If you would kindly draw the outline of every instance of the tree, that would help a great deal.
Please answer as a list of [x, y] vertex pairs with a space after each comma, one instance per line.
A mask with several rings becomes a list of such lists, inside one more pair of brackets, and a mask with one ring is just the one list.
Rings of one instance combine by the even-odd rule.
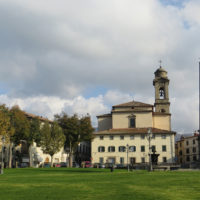
[[[12, 137], [11, 138], [11, 142], [15, 144], [16, 145], [20, 144], [23, 140], [24, 141], [27, 143], [28, 146], [28, 141], [30, 133], [30, 123], [25, 114], [19, 107], [20, 106], [14, 106], [10, 109], [11, 123], [14, 128], [14, 133]], [[10, 155], [10, 159], [12, 160], [12, 155]]]
[[14, 127], [15, 127], [15, 131], [13, 136], [13, 140], [16, 145], [20, 144], [22, 140], [28, 141], [28, 140], [30, 133], [30, 123], [29, 121], [22, 110], [17, 106], [15, 106], [10, 109], [11, 114], [11, 122]]
[[41, 138], [40, 145], [44, 153], [49, 154], [51, 157], [51, 168], [53, 165], [53, 157], [55, 153], [59, 152], [62, 147], [64, 147], [65, 139], [65, 137], [61, 128], [58, 124], [57, 122], [53, 122], [53, 124], [51, 125], [47, 122], [45, 122], [45, 123], [41, 129]]
[[15, 130], [11, 123], [11, 121], [10, 112], [8, 108], [3, 104], [4, 105], [0, 105], [0, 134], [6, 138], [6, 141], [9, 145], [9, 163], [8, 165], [10, 169], [12, 166], [12, 138], [14, 134]]
[[72, 167], [72, 157], [74, 153], [75, 150], [80, 142], [85, 141], [90, 141], [92, 138], [92, 134], [94, 130], [92, 127], [90, 118], [88, 115], [79, 119], [77, 115], [76, 114], [70, 117], [65, 113], [64, 112], [59, 115], [55, 115], [55, 119], [62, 128], [65, 136], [66, 138], [65, 147], [69, 149], [69, 166]]
[[29, 163], [31, 168], [33, 165], [32, 160], [33, 162], [32, 153], [32, 146], [33, 142], [36, 142], [36, 144], [39, 144], [41, 139], [40, 128], [41, 123], [39, 119], [37, 117], [32, 119], [31, 118], [30, 125], [30, 133], [28, 137], [28, 141], [27, 141], [29, 152], [29, 158], [30, 162]]

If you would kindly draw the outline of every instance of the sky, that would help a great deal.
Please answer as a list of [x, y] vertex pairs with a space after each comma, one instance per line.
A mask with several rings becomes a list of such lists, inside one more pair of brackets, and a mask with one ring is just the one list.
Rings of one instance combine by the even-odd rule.
[[167, 70], [170, 81], [169, 93], [171, 105], [170, 109], [172, 114], [172, 129], [180, 133], [192, 133], [198, 129], [198, 96], [198, 65], [200, 54], [200, 0], [83, 0], [42, 0], [38, 1], [32, 0], [0, 0], [0, 104], [4, 103], [10, 107], [17, 104], [25, 111], [53, 119], [54, 114], [58, 114], [63, 111], [70, 115], [77, 113], [82, 116], [88, 113], [91, 115], [93, 126], [97, 126], [96, 115], [110, 112], [113, 105], [134, 100], [154, 104], [154, 88], [152, 84], [154, 77], [154, 73], [159, 66], [159, 60], [162, 60], [162, 67]]

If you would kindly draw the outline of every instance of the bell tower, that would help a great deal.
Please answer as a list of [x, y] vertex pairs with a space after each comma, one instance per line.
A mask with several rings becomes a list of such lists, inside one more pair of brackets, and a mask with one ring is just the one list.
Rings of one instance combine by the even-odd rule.
[[155, 77], [153, 81], [153, 83], [155, 90], [155, 102], [154, 106], [155, 108], [155, 112], [159, 112], [163, 113], [170, 114], [170, 110], [169, 93], [168, 89], [169, 85], [169, 80], [167, 76], [167, 71], [166, 71], [160, 66], [155, 72]]

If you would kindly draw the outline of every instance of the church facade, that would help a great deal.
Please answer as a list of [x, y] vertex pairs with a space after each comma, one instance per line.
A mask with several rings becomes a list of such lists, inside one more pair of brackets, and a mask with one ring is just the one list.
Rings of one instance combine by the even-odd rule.
[[169, 80], [167, 76], [167, 72], [161, 67], [155, 71], [155, 77], [153, 81], [153, 85], [155, 89], [155, 101], [154, 105], [135, 101], [133, 101], [112, 106], [111, 112], [107, 114], [97, 116], [98, 122], [98, 131], [94, 133], [94, 138], [91, 145], [92, 163], [100, 163], [104, 164], [107, 163], [122, 164], [149, 163], [149, 155], [153, 153], [158, 155], [158, 163], [173, 163], [175, 155], [175, 132], [171, 130], [171, 118], [169, 97], [169, 93], [168, 89], [169, 85]]

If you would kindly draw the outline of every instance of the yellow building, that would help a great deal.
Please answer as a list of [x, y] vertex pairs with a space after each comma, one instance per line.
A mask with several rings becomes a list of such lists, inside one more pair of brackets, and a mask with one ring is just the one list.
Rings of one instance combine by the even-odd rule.
[[[161, 67], [155, 71], [155, 79], [152, 81], [155, 89], [155, 101], [154, 105], [133, 101], [112, 106], [111, 113], [97, 116], [98, 122], [98, 131], [94, 133], [94, 138], [92, 142], [92, 163], [108, 163], [123, 164], [132, 163], [130, 164], [139, 163], [145, 163], [149, 161], [149, 153], [156, 151], [156, 154], [159, 154], [158, 159], [158, 163], [170, 163], [174, 162], [175, 152], [175, 132], [171, 131], [171, 120], [169, 96], [168, 92], [169, 80], [167, 76], [167, 72]], [[149, 141], [148, 129], [151, 130], [152, 134]]]
[[182, 136], [178, 142], [177, 140], [177, 154], [176, 152], [177, 162], [180, 164], [190, 164], [198, 161], [199, 159], [199, 135], [196, 131], [194, 134], [195, 135], [186, 136]]

